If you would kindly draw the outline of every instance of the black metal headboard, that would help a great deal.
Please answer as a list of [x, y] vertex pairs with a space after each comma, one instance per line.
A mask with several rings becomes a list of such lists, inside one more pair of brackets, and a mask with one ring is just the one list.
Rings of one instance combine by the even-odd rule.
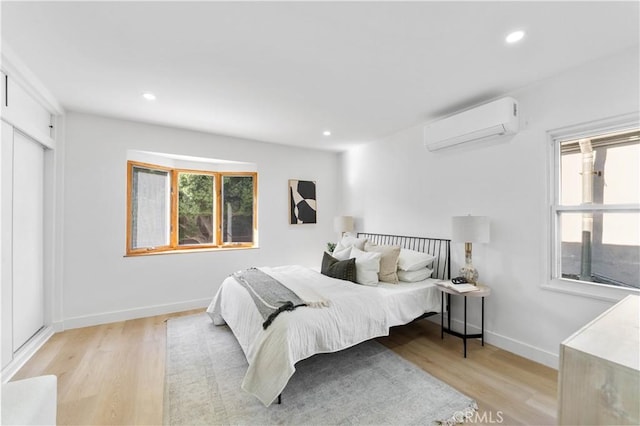
[[403, 236], [382, 234], [366, 233], [360, 232], [356, 234], [360, 238], [366, 238], [370, 241], [379, 245], [388, 245], [399, 246], [403, 248], [428, 253], [436, 256], [433, 265], [434, 273], [431, 277], [446, 280], [451, 278], [450, 267], [450, 240], [446, 239], [419, 237]]

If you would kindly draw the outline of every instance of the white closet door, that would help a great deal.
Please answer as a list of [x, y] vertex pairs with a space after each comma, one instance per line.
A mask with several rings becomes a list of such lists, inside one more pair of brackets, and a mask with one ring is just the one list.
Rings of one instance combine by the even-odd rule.
[[13, 358], [13, 322], [12, 305], [13, 301], [12, 288], [12, 258], [11, 254], [12, 248], [12, 188], [13, 174], [12, 170], [13, 156], [13, 143], [14, 131], [13, 127], [2, 120], [0, 123], [2, 127], [0, 153], [0, 193], [1, 197], [0, 212], [0, 278], [1, 284], [0, 293], [1, 311], [0, 333], [2, 350], [1, 355], [3, 369]]
[[44, 149], [41, 145], [16, 131], [14, 135], [13, 164], [13, 230], [12, 234], [13, 252], [13, 348], [15, 352], [44, 325], [43, 249]]

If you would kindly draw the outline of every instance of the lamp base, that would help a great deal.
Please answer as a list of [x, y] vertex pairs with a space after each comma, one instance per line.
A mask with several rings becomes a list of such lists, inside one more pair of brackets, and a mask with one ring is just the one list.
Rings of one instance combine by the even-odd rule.
[[472, 262], [472, 245], [469, 241], [465, 245], [465, 266], [462, 267], [460, 271], [460, 276], [462, 276], [470, 283], [477, 285], [478, 275], [477, 270], [473, 267]]
[[477, 270], [470, 264], [466, 265], [460, 269], [460, 276], [464, 277], [467, 281], [468, 282], [477, 285], [478, 277], [479, 276]]

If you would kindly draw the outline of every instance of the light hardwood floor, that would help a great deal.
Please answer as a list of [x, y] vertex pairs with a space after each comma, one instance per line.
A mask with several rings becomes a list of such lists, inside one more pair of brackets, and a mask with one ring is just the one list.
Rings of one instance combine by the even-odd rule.
[[[166, 318], [194, 314], [200, 310], [186, 312], [70, 330], [54, 335], [15, 376], [13, 380], [47, 374], [58, 375], [58, 424], [100, 425], [157, 425], [162, 424], [162, 410], [166, 339]], [[555, 424], [557, 405], [557, 371], [488, 345], [481, 347], [480, 341], [469, 341], [468, 346], [468, 359], [462, 358], [462, 341], [454, 336], [447, 336], [441, 341], [439, 325], [423, 320], [406, 326], [393, 328], [389, 336], [377, 340], [408, 360], [476, 400], [479, 406], [478, 416], [469, 422], [489, 424]]]
[[477, 416], [468, 422], [477, 424], [540, 425], [552, 425], [557, 423], [557, 371], [553, 369], [487, 344], [483, 347], [478, 339], [468, 340], [467, 359], [463, 358], [462, 349], [462, 340], [456, 337], [445, 335], [444, 340], [440, 339], [440, 326], [430, 321], [419, 321], [409, 325], [393, 328], [389, 336], [377, 340], [429, 373], [476, 400], [479, 408]]

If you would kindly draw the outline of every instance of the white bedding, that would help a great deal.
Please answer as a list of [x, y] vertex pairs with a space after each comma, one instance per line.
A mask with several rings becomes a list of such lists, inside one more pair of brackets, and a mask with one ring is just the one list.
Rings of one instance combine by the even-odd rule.
[[259, 268], [286, 286], [300, 291], [300, 285], [305, 284], [329, 303], [329, 307], [319, 308], [303, 307], [280, 314], [267, 330], [262, 329], [263, 319], [247, 291], [231, 277], [225, 279], [207, 310], [216, 325], [228, 324], [243, 349], [249, 365], [242, 384], [244, 390], [254, 395], [266, 406], [270, 405], [282, 391], [295, 371], [295, 363], [317, 353], [336, 352], [372, 338], [387, 335], [390, 327], [407, 323], [427, 312], [440, 312], [440, 292], [433, 286], [436, 280], [430, 279], [416, 283], [387, 284], [382, 283], [377, 287], [364, 286], [328, 277], [308, 268], [295, 265], [289, 266]]

